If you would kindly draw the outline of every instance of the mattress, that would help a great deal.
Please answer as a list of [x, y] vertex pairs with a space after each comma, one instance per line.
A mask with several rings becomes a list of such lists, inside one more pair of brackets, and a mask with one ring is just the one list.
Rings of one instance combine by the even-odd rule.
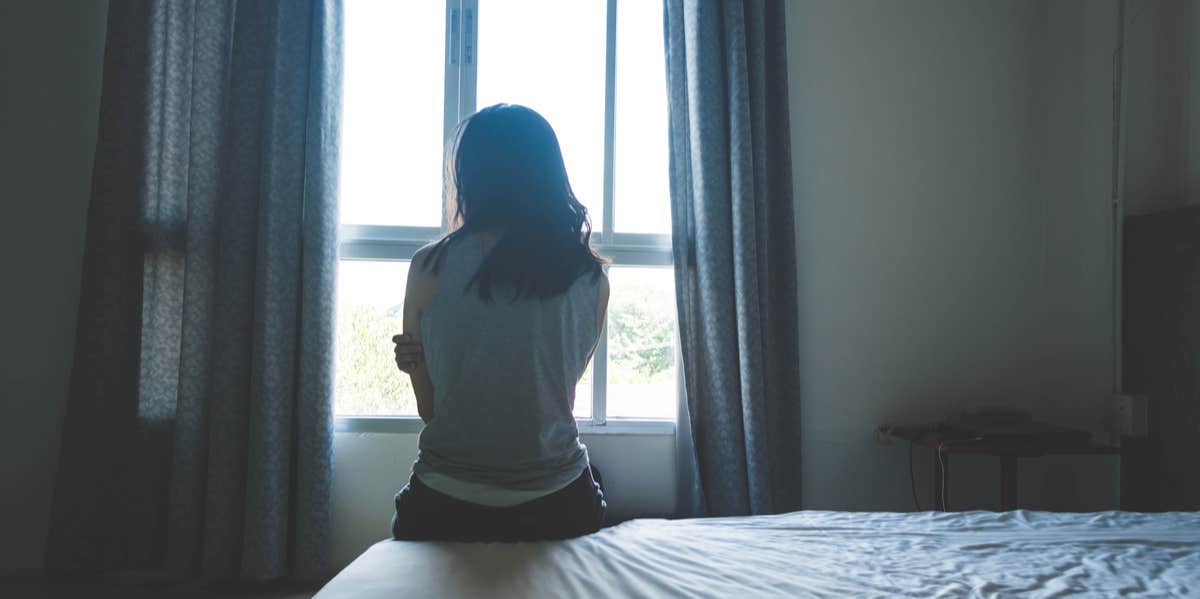
[[678, 520], [636, 519], [576, 540], [512, 544], [469, 544], [387, 541], [377, 542], [316, 594], [318, 599], [393, 597], [616, 597], [917, 596], [921, 597], [1096, 596], [1136, 595], [1200, 597], [1200, 512], [1149, 514], [1118, 512], [1076, 514], [1021, 511], [1008, 512], [900, 513], [802, 511], [782, 515]]

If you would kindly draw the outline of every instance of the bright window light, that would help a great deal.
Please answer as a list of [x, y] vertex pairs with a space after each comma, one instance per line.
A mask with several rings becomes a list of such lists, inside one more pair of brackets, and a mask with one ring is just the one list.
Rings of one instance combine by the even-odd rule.
[[675, 302], [670, 240], [667, 116], [661, 3], [653, 0], [345, 0], [345, 56], [342, 142], [335, 413], [339, 416], [416, 417], [416, 405], [408, 377], [395, 368], [390, 338], [402, 330], [402, 308], [409, 261], [418, 247], [439, 237], [443, 221], [442, 198], [443, 154], [452, 125], [481, 107], [501, 102], [527, 105], [544, 115], [557, 131], [574, 192], [591, 212], [596, 249], [613, 260], [608, 325], [591, 364], [576, 388], [574, 414], [598, 426], [610, 419], [675, 419], [677, 398]]

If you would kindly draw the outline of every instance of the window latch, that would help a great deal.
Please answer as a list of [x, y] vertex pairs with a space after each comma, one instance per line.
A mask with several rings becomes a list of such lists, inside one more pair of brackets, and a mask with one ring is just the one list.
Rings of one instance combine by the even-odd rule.
[[473, 14], [473, 9], [466, 9], [465, 16], [465, 64], [469, 65], [473, 64], [474, 37]]
[[449, 61], [450, 65], [458, 65], [459, 27], [459, 13], [458, 9], [452, 9], [451, 11], [449, 28], [450, 32], [449, 41]]

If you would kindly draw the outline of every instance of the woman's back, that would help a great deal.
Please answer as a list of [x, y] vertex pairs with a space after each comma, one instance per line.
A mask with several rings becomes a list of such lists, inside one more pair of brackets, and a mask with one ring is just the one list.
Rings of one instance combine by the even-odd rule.
[[421, 434], [419, 456], [413, 472], [419, 476], [434, 474], [503, 488], [536, 490], [560, 488], [578, 477], [589, 464], [586, 449], [579, 441], [572, 410], [575, 386], [585, 368], [598, 334], [600, 278], [583, 273], [563, 294], [549, 298], [525, 297], [514, 301], [511, 289], [493, 289], [491, 301], [485, 301], [470, 283], [487, 252], [482, 236], [475, 234], [456, 237], [443, 248], [436, 295], [419, 320], [426, 364], [434, 387], [433, 416]]
[[508, 541], [566, 538], [598, 530], [607, 505], [593, 475], [572, 414], [574, 391], [596, 341], [608, 300], [608, 286], [601, 267], [607, 262], [590, 247], [591, 225], [587, 210], [572, 191], [557, 138], [549, 122], [528, 107], [502, 104], [484, 108], [459, 124], [447, 154], [447, 203], [454, 208], [447, 238], [414, 254], [404, 305], [404, 334], [395, 336], [397, 367], [410, 375], [419, 414], [425, 424], [411, 478], [395, 497], [394, 538], [411, 540]]

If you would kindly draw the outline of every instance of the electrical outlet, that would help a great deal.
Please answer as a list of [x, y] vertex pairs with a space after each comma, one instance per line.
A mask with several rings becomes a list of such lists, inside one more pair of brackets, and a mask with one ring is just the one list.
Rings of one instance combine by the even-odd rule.
[[876, 442], [879, 445], [892, 445], [894, 441], [893, 437], [886, 432], [886, 429], [882, 428], [877, 428], [875, 432]]
[[1145, 396], [1129, 395], [1116, 396], [1116, 430], [1121, 436], [1142, 437], [1147, 436], [1147, 400]]

